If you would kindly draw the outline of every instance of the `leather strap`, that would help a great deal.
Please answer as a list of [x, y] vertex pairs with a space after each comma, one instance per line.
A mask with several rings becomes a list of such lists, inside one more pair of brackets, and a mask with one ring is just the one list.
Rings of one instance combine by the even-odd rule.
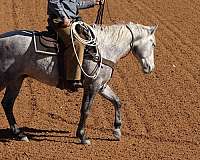
[[102, 59], [102, 63], [110, 67], [114, 70], [115, 64], [115, 63], [107, 59], [103, 58]]

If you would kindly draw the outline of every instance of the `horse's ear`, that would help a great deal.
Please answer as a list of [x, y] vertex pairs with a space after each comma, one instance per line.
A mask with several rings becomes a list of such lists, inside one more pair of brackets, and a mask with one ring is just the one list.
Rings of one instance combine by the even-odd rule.
[[150, 29], [150, 34], [154, 34], [156, 31], [158, 27], [158, 25], [153, 25], [155, 26], [151, 26]]

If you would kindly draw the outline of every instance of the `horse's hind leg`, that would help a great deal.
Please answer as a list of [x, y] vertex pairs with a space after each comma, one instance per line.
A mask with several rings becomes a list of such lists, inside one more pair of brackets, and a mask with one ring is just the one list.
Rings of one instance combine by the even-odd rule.
[[104, 87], [103, 91], [102, 89], [100, 93], [104, 98], [108, 99], [114, 106], [115, 108], [115, 118], [114, 125], [115, 129], [114, 130], [114, 135], [116, 139], [117, 137], [117, 140], [120, 140], [121, 136], [121, 129], [120, 131], [121, 127], [121, 103], [119, 97], [113, 92], [111, 88], [107, 85], [105, 89]]
[[11, 130], [13, 133], [18, 139], [28, 141], [27, 137], [22, 134], [24, 133], [21, 133], [19, 128], [17, 126], [15, 118], [13, 112], [13, 106], [17, 96], [18, 96], [22, 83], [24, 79], [24, 77], [21, 77], [13, 81], [7, 85], [6, 89], [2, 102], [1, 102], [5, 113], [10, 126]]
[[0, 91], [2, 91], [6, 86], [6, 85], [7, 79], [6, 81], [5, 76], [1, 71], [0, 74]]

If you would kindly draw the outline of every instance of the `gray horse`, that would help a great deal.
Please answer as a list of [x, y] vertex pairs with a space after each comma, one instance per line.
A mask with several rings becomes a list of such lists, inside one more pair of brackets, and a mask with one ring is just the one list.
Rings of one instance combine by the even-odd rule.
[[[57, 56], [45, 54], [40, 54], [36, 53], [35, 48], [29, 44], [31, 44], [33, 37], [33, 33], [30, 31], [15, 31], [9, 32], [0, 35], [0, 91], [6, 88], [6, 90], [2, 101], [2, 105], [4, 110], [12, 132], [16, 137], [22, 140], [28, 141], [27, 136], [22, 133], [18, 127], [13, 114], [13, 107], [15, 100], [19, 93], [24, 78], [28, 76], [46, 84], [56, 87], [59, 81], [58, 64]], [[149, 73], [155, 68], [154, 60], [155, 36], [156, 26], [147, 26], [131, 23], [125, 24], [119, 24], [108, 26], [94, 26], [97, 38], [98, 48], [103, 58], [112, 64], [116, 64], [120, 58], [126, 56], [129, 52], [131, 50], [133, 54], [137, 57], [145, 73]], [[111, 78], [113, 70], [113, 65], [102, 64], [100, 71], [96, 79], [86, 77], [83, 84], [84, 91], [82, 103], [80, 119], [76, 133], [77, 136], [82, 144], [91, 144], [85, 133], [85, 129], [86, 121], [96, 94], [98, 93], [111, 102], [114, 106], [115, 111], [114, 130], [114, 135], [117, 140], [120, 140], [121, 134], [121, 105], [119, 97], [114, 93], [107, 83]], [[89, 59], [85, 59], [83, 65], [84, 70], [88, 73], [91, 73], [96, 66], [96, 62]]]

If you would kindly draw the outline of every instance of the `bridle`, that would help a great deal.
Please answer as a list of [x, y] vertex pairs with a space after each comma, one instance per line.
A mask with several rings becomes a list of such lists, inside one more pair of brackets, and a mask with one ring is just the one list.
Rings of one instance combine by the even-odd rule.
[[135, 40], [133, 33], [131, 29], [127, 24], [126, 26], [129, 31], [130, 31], [132, 38], [130, 45], [130, 50], [133, 54], [136, 53], [136, 48], [133, 43], [134, 43], [134, 38]]
[[[130, 31], [132, 38], [131, 42], [130, 43], [130, 50], [132, 53], [133, 54], [137, 57], [139, 57], [141, 59], [145, 58], [139, 54], [138, 54], [137, 50], [137, 46], [134, 45], [134, 41], [136, 38], [136, 36], [135, 38], [131, 29], [128, 25], [128, 23], [126, 26], [129, 31]], [[137, 27], [138, 29], [138, 26]]]

